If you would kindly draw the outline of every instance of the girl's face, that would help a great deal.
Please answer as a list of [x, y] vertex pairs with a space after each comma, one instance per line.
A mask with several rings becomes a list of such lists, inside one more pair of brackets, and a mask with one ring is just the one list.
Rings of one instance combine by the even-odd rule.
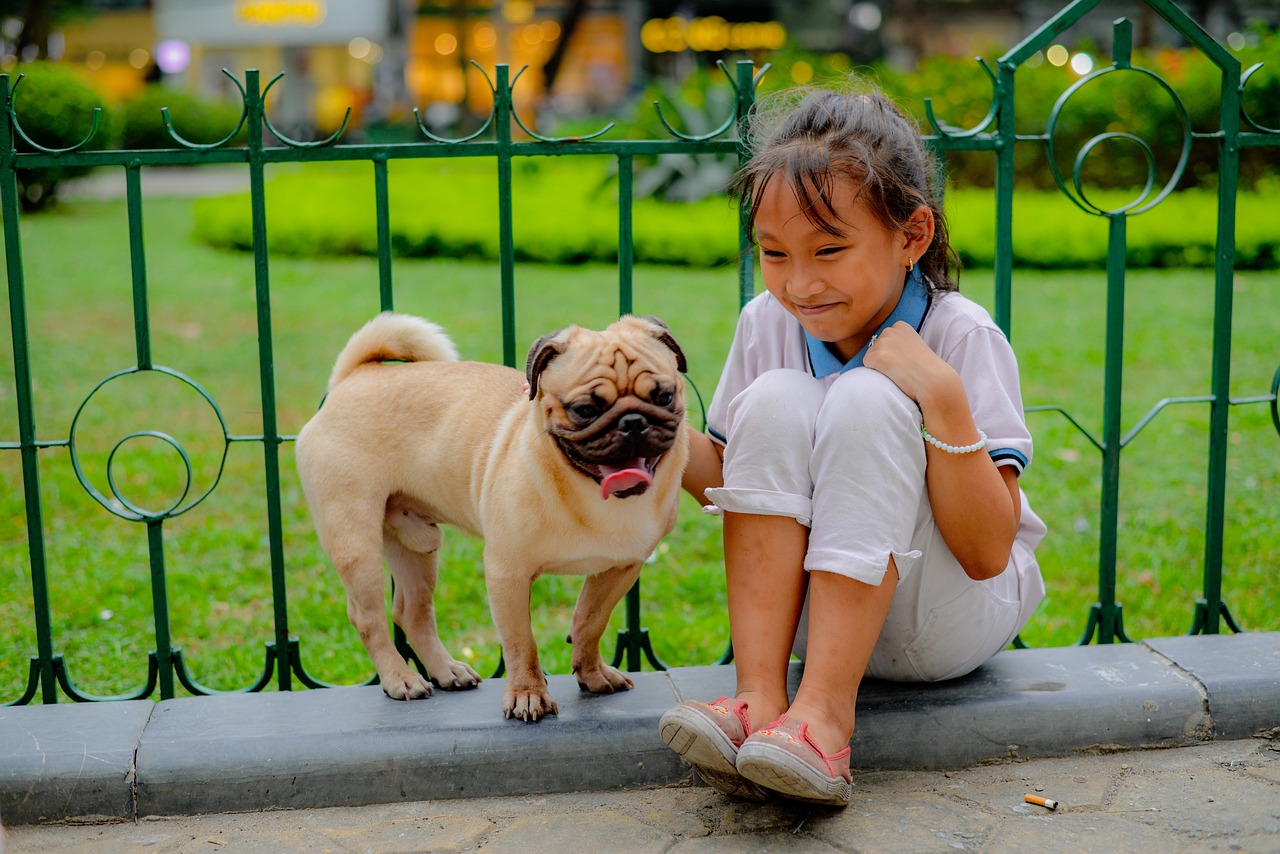
[[913, 233], [887, 230], [870, 212], [864, 203], [856, 198], [850, 181], [839, 182], [832, 199], [842, 233], [834, 236], [809, 222], [789, 182], [778, 177], [768, 182], [762, 194], [755, 225], [764, 286], [797, 319], [808, 334], [831, 345], [841, 359], [848, 362], [867, 342], [894, 310], [904, 287], [907, 262], [917, 262], [932, 239], [933, 216], [926, 206], [918, 207], [911, 219]]

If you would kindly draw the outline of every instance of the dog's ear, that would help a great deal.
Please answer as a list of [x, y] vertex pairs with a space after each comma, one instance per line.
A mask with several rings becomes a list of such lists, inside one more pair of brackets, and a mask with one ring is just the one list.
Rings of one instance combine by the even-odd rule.
[[558, 339], [565, 330], [561, 329], [543, 336], [536, 340], [529, 350], [526, 363], [526, 377], [529, 388], [529, 399], [533, 400], [537, 396], [539, 377], [553, 358], [563, 352]]
[[636, 315], [636, 319], [646, 322], [651, 327], [651, 331], [658, 340], [672, 350], [677, 360], [677, 368], [680, 373], [687, 373], [687, 365], [686, 358], [667, 325], [659, 318], [650, 315], [640, 316]]

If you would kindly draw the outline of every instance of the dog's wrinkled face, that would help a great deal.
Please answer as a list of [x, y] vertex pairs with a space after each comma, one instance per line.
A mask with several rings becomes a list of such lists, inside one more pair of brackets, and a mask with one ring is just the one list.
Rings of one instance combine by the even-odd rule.
[[686, 369], [683, 355], [666, 326], [656, 319], [628, 316], [599, 332], [573, 327], [543, 337], [531, 347], [527, 368], [531, 399], [536, 400], [550, 433], [568, 460], [580, 472], [600, 484], [602, 498], [636, 496], [646, 491], [662, 458], [678, 438], [684, 414], [682, 371]]

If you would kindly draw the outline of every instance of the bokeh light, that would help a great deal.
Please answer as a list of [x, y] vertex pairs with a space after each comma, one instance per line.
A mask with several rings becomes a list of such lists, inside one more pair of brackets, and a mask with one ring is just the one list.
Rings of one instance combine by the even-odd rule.
[[513, 24], [522, 24], [528, 22], [534, 15], [534, 3], [530, 0], [508, 0], [502, 7], [502, 15], [507, 22]]
[[[177, 39], [167, 39], [158, 43], [155, 48], [155, 62], [162, 72], [169, 74], [177, 74], [185, 71], [190, 62], [191, 55], [189, 45], [184, 41]], [[101, 53], [99, 50], [91, 53]], [[101, 60], [97, 66], [101, 67]], [[94, 67], [90, 62], [90, 68]]]
[[849, 10], [848, 17], [850, 24], [865, 31], [871, 32], [879, 29], [883, 19], [881, 9], [876, 4], [869, 2], [860, 2], [853, 5]]
[[456, 50], [458, 46], [458, 39], [451, 33], [442, 33], [434, 39], [434, 48], [437, 53], [442, 56], [447, 56], [453, 54]]
[[497, 36], [496, 32], [492, 26], [486, 23], [482, 23], [475, 27], [472, 34], [472, 39], [475, 47], [481, 51], [487, 51], [493, 49], [497, 42]]
[[808, 62], [802, 61], [797, 61], [792, 66], [790, 72], [791, 79], [795, 84], [802, 85], [809, 82], [814, 76], [814, 69]]

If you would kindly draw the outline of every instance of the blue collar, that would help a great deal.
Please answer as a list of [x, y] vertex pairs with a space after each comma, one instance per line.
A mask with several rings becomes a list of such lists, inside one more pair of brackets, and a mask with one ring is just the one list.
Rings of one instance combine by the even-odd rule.
[[[917, 264], [907, 278], [900, 299], [890, 315], [879, 328], [875, 334], [903, 320], [919, 331], [929, 304], [928, 291]], [[861, 348], [850, 361], [844, 363], [821, 341], [805, 332], [810, 363], [815, 377], [821, 378], [837, 372], [841, 373], [862, 365], [869, 343]]]

